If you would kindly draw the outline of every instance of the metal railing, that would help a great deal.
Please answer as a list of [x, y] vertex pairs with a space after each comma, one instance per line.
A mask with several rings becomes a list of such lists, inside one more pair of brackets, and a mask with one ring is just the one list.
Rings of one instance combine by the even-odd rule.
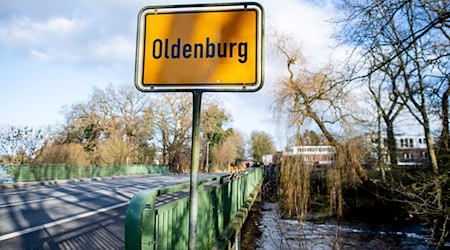
[[[198, 249], [228, 249], [233, 242], [247, 216], [248, 211], [251, 207], [262, 184], [263, 178], [263, 169], [257, 168], [228, 175], [206, 179], [199, 182], [197, 238], [196, 243]], [[186, 249], [188, 245], [189, 233], [189, 183], [164, 188], [141, 191], [132, 198], [128, 207], [125, 225], [125, 249]]]
[[44, 180], [60, 180], [77, 179], [99, 177], [121, 176], [130, 175], [139, 175], [161, 173], [169, 173], [169, 166], [138, 165], [88, 165], [88, 166], [48, 164], [24, 164], [22, 165], [18, 165], [4, 166], [9, 174], [13, 177], [15, 182], [43, 181]]

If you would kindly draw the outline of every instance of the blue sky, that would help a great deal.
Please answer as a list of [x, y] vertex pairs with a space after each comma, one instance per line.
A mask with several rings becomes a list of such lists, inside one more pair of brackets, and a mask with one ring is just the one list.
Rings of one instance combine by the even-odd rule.
[[[129, 84], [130, 88], [134, 88], [134, 68], [137, 21], [137, 15], [140, 9], [147, 5], [160, 5], [185, 3], [205, 3], [193, 1], [179, 1], [81, 0], [70, 0], [66, 1], [52, 0], [31, 1], [27, 0], [0, 0], [0, 69], [0, 125], [8, 125], [41, 127], [63, 123], [63, 117], [60, 112], [63, 106], [85, 101], [94, 87], [103, 89], [110, 84]], [[291, 34], [302, 47], [308, 61], [318, 63], [328, 61], [333, 43], [331, 37], [332, 27], [327, 21], [333, 14], [331, 1], [273, 0], [260, 1], [265, 11], [265, 31], [267, 35], [274, 29]], [[233, 119], [231, 126], [248, 135], [254, 130], [265, 131], [277, 138], [281, 138], [269, 108], [272, 101], [273, 88], [279, 78], [286, 74], [284, 64], [276, 59], [270, 49], [270, 36], [265, 37], [266, 49], [265, 81], [263, 89], [255, 93], [208, 93], [204, 94], [221, 100], [224, 106], [230, 113]], [[283, 148], [284, 141], [277, 139], [277, 147]]]

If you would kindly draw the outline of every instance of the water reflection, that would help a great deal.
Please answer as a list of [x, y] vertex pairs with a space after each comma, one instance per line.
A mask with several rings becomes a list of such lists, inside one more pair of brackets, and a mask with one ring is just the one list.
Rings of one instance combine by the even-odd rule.
[[[420, 226], [372, 225], [356, 222], [348, 222], [339, 224], [336, 220], [332, 220], [322, 223], [308, 221], [300, 223], [294, 220], [279, 220], [277, 213], [277, 205], [273, 203], [263, 203], [260, 214], [255, 216], [258, 212], [254, 212], [250, 215], [249, 224], [243, 229], [241, 249], [248, 249], [270, 250], [277, 249], [381, 249], [414, 249], [421, 250], [436, 249], [428, 244], [427, 228]], [[249, 238], [254, 238], [252, 243]], [[259, 233], [251, 232], [258, 231]]]

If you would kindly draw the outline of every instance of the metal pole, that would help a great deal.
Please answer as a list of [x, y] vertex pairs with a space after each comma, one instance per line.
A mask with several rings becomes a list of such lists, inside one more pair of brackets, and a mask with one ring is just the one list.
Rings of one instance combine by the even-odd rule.
[[205, 169], [208, 174], [209, 172], [209, 149], [210, 143], [208, 138], [206, 145], [206, 156]]
[[190, 186], [190, 199], [189, 222], [189, 250], [195, 250], [196, 248], [197, 229], [198, 207], [198, 192], [199, 170], [200, 144], [200, 124], [201, 102], [202, 90], [193, 90], [193, 110], [192, 133], [191, 163]]

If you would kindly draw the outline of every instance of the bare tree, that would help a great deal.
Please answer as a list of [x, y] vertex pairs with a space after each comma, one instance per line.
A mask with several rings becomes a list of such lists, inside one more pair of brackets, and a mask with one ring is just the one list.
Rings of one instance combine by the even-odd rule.
[[60, 133], [55, 142], [56, 144], [73, 143], [80, 143], [91, 156], [91, 163], [98, 164], [104, 163], [111, 164], [129, 164], [136, 163], [144, 157], [139, 157], [138, 153], [143, 152], [140, 148], [150, 148], [149, 142], [152, 138], [152, 134], [150, 118], [152, 113], [152, 103], [150, 99], [142, 93], [128, 86], [124, 86], [115, 87], [111, 85], [104, 90], [94, 88], [92, 94], [86, 103], [78, 103], [66, 108], [63, 112], [66, 118], [66, 123]]
[[368, 69], [364, 66], [368, 60], [377, 58], [376, 63], [370, 63], [369, 73], [357, 76], [364, 79], [380, 70], [389, 68], [398, 72], [402, 79], [403, 88], [396, 90], [400, 97], [410, 112], [423, 127], [428, 147], [430, 160], [433, 171], [438, 172], [438, 168], [430, 126], [429, 110], [430, 106], [430, 93], [443, 91], [434, 88], [438, 79], [447, 78], [447, 74], [439, 76], [434, 69], [439, 65], [448, 64], [449, 29], [450, 15], [448, 10], [449, 6], [447, 1], [362, 1], [354, 2], [345, 0], [341, 2], [345, 18], [341, 20], [344, 26], [341, 38], [346, 42], [353, 44], [362, 55], [359, 66], [354, 67]]
[[[404, 105], [414, 119], [421, 125], [426, 141], [429, 160], [434, 177], [428, 180], [434, 184], [435, 189], [431, 194], [434, 198], [430, 200], [437, 208], [429, 211], [442, 211], [434, 215], [440, 216], [439, 213], [443, 212], [445, 200], [442, 187], [446, 174], [440, 171], [432, 130], [433, 99], [437, 96], [442, 96], [441, 100], [442, 114], [433, 118], [447, 119], [442, 121], [442, 135], [445, 136], [448, 122], [448, 111], [446, 107], [449, 101], [446, 97], [448, 88], [448, 75], [450, 36], [450, 6], [448, 0], [390, 1], [373, 1], [369, 0], [359, 1], [341, 0], [341, 9], [344, 18], [340, 22], [344, 28], [338, 32], [345, 43], [353, 45], [355, 49], [352, 60], [358, 59], [354, 69], [355, 74], [352, 79], [367, 79], [380, 72], [395, 72], [397, 86], [391, 90], [391, 94], [400, 97], [399, 105]], [[426, 183], [416, 183], [419, 185], [430, 186]]]
[[192, 96], [186, 93], [163, 93], [158, 101], [153, 107], [152, 123], [155, 129], [155, 140], [158, 146], [158, 148], [162, 153], [163, 164], [170, 166], [172, 171], [186, 171], [189, 169], [190, 139], [190, 135], [192, 123]]
[[[396, 120], [404, 109], [406, 104], [403, 100], [399, 91], [398, 83], [400, 75], [400, 69], [390, 64], [389, 64], [379, 70], [379, 74], [371, 74], [367, 80], [367, 87], [377, 110], [377, 120], [381, 118], [384, 122], [387, 134], [387, 146], [389, 157], [391, 167], [395, 168], [398, 166], [397, 145], [395, 138], [394, 125]], [[383, 175], [383, 181], [385, 178], [385, 174], [383, 144], [384, 143], [381, 131], [381, 124], [377, 127], [378, 151], [378, 163]]]
[[44, 146], [44, 142], [45, 140], [43, 132], [39, 129], [37, 130], [30, 127], [2, 126], [4, 127], [0, 127], [0, 156], [2, 156], [7, 163], [25, 163], [33, 161], [37, 154], [39, 149]]
[[[128, 86], [111, 86], [105, 89], [94, 88], [92, 93], [87, 102], [80, 102], [66, 108], [63, 112], [66, 118], [66, 123], [54, 142], [56, 144], [64, 144], [75, 143], [83, 145], [85, 151], [90, 154], [91, 162], [97, 164], [123, 164], [148, 163], [152, 162], [158, 151], [161, 153], [160, 163], [171, 166], [172, 171], [185, 171], [189, 168], [190, 154], [192, 107], [192, 97], [186, 93], [164, 93], [152, 96], [138, 91]], [[204, 117], [202, 125], [205, 138], [208, 137], [212, 147], [222, 143], [228, 132], [223, 128], [229, 118], [227, 114], [213, 100], [207, 100], [204, 106]]]
[[98, 94], [98, 98], [94, 98], [98, 106], [94, 106], [99, 114], [108, 139], [105, 150], [111, 156], [115, 157], [114, 163], [128, 164], [135, 163], [137, 158], [138, 147], [149, 142], [152, 137], [151, 130], [151, 124], [149, 120], [151, 111], [151, 100], [144, 94], [129, 86], [121, 85], [117, 89], [111, 88], [107, 88], [103, 93], [99, 90]]
[[[447, 88], [442, 95], [441, 103], [442, 103], [441, 111], [442, 131], [439, 139], [438, 146], [438, 151], [437, 155], [441, 165], [445, 168], [450, 168], [450, 142], [449, 119], [449, 105], [450, 87], [450, 83], [447, 83]], [[450, 82], [450, 78], [446, 80]]]

